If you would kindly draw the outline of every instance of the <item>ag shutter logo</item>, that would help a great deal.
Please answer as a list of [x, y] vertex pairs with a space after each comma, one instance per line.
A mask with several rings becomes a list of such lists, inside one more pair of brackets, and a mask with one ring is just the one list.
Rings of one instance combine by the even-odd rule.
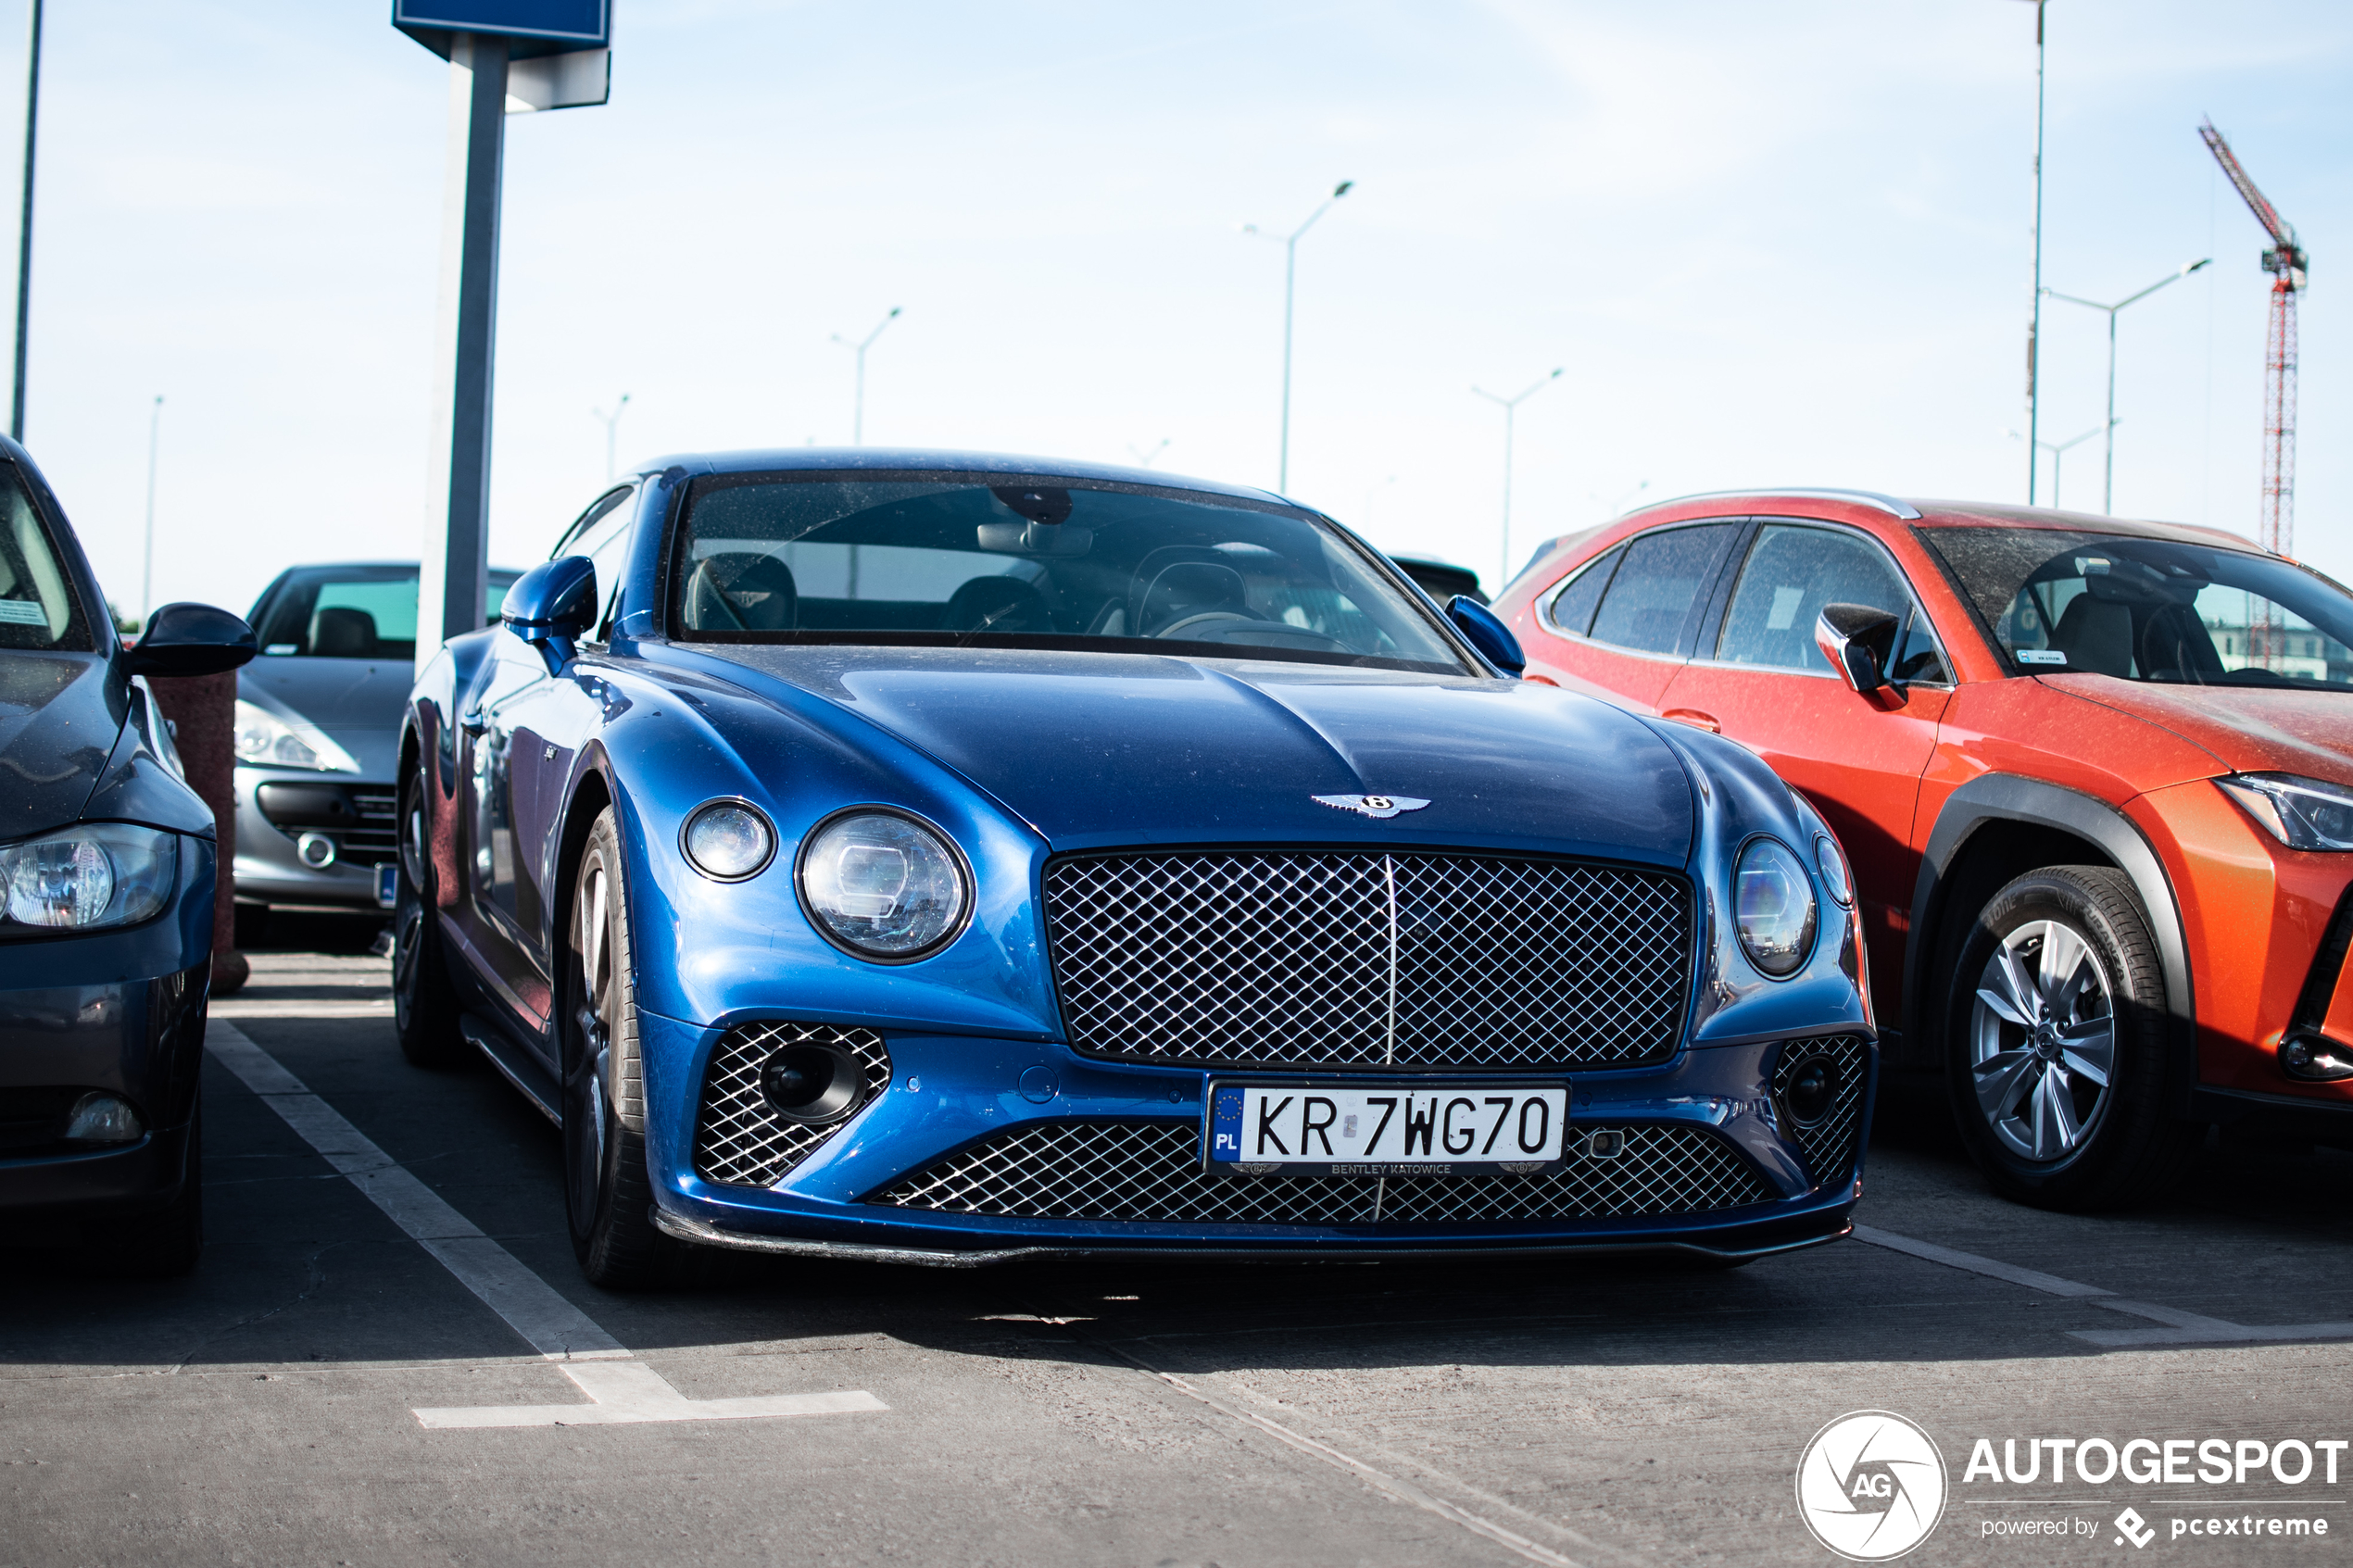
[[1925, 1431], [1906, 1418], [1883, 1411], [1862, 1411], [1838, 1418], [1818, 1432], [1804, 1450], [1797, 1471], [1796, 1490], [1800, 1514], [1816, 1539], [1835, 1554], [1857, 1562], [1884, 1562], [1908, 1553], [1933, 1531], [1944, 1506], [1947, 1480], [1942, 1454]]

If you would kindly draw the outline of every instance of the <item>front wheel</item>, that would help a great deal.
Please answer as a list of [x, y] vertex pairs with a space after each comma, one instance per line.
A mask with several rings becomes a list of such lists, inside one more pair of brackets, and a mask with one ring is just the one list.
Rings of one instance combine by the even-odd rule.
[[634, 987], [634, 954], [615, 813], [608, 807], [594, 822], [574, 876], [558, 1014], [562, 1046], [562, 1136], [567, 1212], [573, 1244], [581, 1268], [592, 1284], [617, 1288], [642, 1288], [677, 1281], [689, 1248], [658, 1230], [649, 1217], [654, 1199], [645, 1132], [644, 1087]]
[[1995, 1191], [2013, 1200], [2057, 1210], [2090, 1211], [2128, 1207], [2160, 1197], [2184, 1172], [2201, 1129], [2171, 1118], [2164, 1106], [2167, 1015], [2163, 965], [2138, 900], [2123, 873], [2103, 866], [2058, 866], [2029, 872], [2005, 885], [1981, 911], [1959, 957], [1949, 1000], [1945, 1054], [1949, 1094], [1963, 1139]]

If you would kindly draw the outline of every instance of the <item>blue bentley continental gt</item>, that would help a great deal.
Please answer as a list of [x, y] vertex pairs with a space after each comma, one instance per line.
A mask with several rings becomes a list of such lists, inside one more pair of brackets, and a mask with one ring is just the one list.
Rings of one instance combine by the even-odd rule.
[[1134, 470], [962, 453], [857, 449], [686, 456], [651, 466], [600, 496], [506, 596], [501, 628], [455, 638], [423, 672], [403, 721], [395, 990], [401, 1048], [422, 1065], [479, 1050], [561, 1127], [571, 1234], [586, 1275], [610, 1286], [659, 1282], [698, 1246], [952, 1265], [1076, 1253], [1369, 1256], [1672, 1249], [1729, 1263], [1843, 1236], [1856, 1192], [1877, 1052], [1845, 860], [1821, 818], [1739, 746], [1518, 677], [1511, 634], [1467, 596], [1441, 608], [1400, 570], [1328, 518], [1271, 494]]

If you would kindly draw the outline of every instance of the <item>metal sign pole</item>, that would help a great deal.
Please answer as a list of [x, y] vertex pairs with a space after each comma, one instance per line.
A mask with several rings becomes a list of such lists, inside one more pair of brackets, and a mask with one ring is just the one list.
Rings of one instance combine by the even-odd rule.
[[463, 33], [451, 38], [449, 147], [441, 295], [434, 372], [437, 398], [433, 442], [440, 481], [430, 490], [426, 548], [422, 552], [416, 661], [421, 671], [448, 638], [481, 628], [487, 588], [487, 535], [498, 250], [509, 44], [502, 36]]

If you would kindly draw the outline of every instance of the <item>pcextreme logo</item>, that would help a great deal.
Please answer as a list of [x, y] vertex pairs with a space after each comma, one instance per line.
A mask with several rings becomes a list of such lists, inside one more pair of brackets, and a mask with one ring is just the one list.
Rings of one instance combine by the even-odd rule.
[[1812, 1534], [1828, 1549], [1851, 1561], [1871, 1562], [1892, 1560], [1911, 1551], [1933, 1531], [1944, 1511], [1948, 1479], [1940, 1450], [1923, 1429], [1902, 1416], [1878, 1410], [1847, 1413], [1825, 1425], [1806, 1445], [1797, 1468], [1796, 1489], [1800, 1515]]

